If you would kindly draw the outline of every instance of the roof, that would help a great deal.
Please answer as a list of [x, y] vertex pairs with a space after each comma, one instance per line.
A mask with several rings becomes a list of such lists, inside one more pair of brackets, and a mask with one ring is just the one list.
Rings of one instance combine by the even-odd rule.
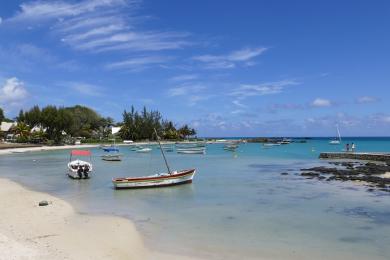
[[121, 128], [122, 127], [112, 127], [111, 130], [113, 135], [119, 132]]
[[71, 153], [72, 155], [85, 156], [91, 156], [91, 152], [87, 150], [72, 150]]
[[0, 129], [0, 131], [7, 132], [11, 129], [11, 127], [15, 126], [18, 124], [15, 122], [1, 122]]

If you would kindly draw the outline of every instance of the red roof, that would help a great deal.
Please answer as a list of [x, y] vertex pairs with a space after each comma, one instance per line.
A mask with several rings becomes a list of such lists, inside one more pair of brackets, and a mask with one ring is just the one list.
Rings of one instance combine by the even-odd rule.
[[71, 153], [72, 155], [85, 156], [91, 156], [91, 152], [88, 150], [72, 150]]

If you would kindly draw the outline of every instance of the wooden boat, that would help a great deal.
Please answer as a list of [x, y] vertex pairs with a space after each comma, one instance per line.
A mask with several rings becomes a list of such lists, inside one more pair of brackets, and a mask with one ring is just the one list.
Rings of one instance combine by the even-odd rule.
[[133, 188], [141, 188], [158, 187], [162, 187], [182, 184], [191, 183], [195, 174], [196, 170], [192, 169], [179, 171], [171, 171], [164, 153], [164, 149], [162, 149], [160, 141], [156, 130], [154, 130], [160, 147], [160, 150], [164, 159], [165, 164], [167, 168], [168, 173], [163, 173], [147, 176], [137, 177], [115, 178], [111, 181], [116, 189]]
[[126, 178], [116, 178], [112, 180], [112, 181], [116, 189], [125, 188], [137, 188], [154, 187], [158, 187], [175, 185], [182, 184], [191, 183], [195, 174], [195, 169], [188, 169], [190, 170], [185, 170], [177, 172], [175, 171], [170, 173], [164, 173], [147, 176], [142, 177]]
[[86, 179], [90, 178], [90, 174], [92, 173], [93, 167], [91, 162], [90, 162], [84, 161], [78, 159], [72, 160], [74, 155], [75, 156], [90, 156], [90, 161], [91, 161], [91, 152], [87, 150], [72, 150], [70, 156], [70, 160], [68, 164], [67, 163], [68, 171], [68, 176], [73, 179]]

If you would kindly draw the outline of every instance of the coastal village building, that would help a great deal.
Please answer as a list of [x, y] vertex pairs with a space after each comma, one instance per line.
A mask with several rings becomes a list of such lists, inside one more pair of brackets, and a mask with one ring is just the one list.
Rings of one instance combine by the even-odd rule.
[[13, 141], [14, 139], [14, 135], [11, 131], [13, 127], [17, 125], [17, 123], [15, 122], [1, 122], [0, 127], [0, 131], [2, 135], [3, 136], [4, 136], [5, 141]]

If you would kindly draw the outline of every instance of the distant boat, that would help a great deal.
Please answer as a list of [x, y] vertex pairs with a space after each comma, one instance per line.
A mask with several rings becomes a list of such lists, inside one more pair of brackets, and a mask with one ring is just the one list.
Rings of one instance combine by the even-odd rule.
[[163, 146], [160, 148], [158, 149], [162, 149], [167, 152], [173, 152], [174, 151], [174, 147], [172, 146]]
[[237, 143], [230, 143], [232, 144], [228, 144], [224, 145], [223, 149], [229, 151], [234, 151], [239, 147]]
[[204, 154], [207, 152], [203, 149], [201, 150], [177, 150], [177, 153], [180, 154]]
[[90, 160], [91, 162], [91, 152], [87, 150], [72, 150], [70, 154], [70, 161], [67, 165], [68, 169], [68, 176], [73, 179], [86, 179], [90, 178], [90, 175], [93, 169], [92, 163], [90, 162], [84, 161], [78, 159], [72, 160], [74, 156], [90, 156]]
[[280, 143], [263, 143], [264, 148], [265, 147], [270, 147], [279, 146], [282, 144]]
[[279, 142], [279, 144], [286, 145], [284, 144], [289, 144], [293, 141], [291, 139], [283, 138], [282, 141]]
[[115, 143], [115, 139], [113, 139], [113, 143], [111, 146], [107, 147], [103, 147], [102, 149], [104, 150], [105, 154], [101, 156], [102, 160], [109, 161], [121, 161], [122, 159], [122, 154], [119, 153], [119, 150]]
[[160, 187], [183, 184], [187, 183], [191, 183], [195, 174], [196, 170], [192, 169], [179, 171], [171, 171], [164, 153], [164, 149], [161, 146], [160, 140], [156, 130], [154, 130], [156, 135], [165, 164], [167, 168], [168, 173], [163, 173], [147, 176], [138, 177], [116, 178], [113, 179], [112, 182], [115, 188], [119, 189], [122, 188], [137, 188]]
[[118, 148], [114, 146], [109, 146], [111, 147], [107, 147], [101, 148], [106, 152], [119, 152], [119, 149]]
[[341, 137], [338, 125], [336, 125], [337, 131], [338, 139], [336, 138], [330, 141], [329, 144], [334, 145], [339, 145], [341, 142]]
[[193, 148], [206, 147], [206, 143], [200, 142], [198, 143], [193, 143], [183, 144], [185, 143], [176, 144], [176, 148], [180, 148], [178, 149], [182, 148], [184, 149], [189, 148]]
[[142, 148], [135, 151], [138, 153], [148, 153], [152, 151], [152, 148]]
[[203, 151], [207, 148], [203, 147], [194, 147], [192, 148], [178, 148], [175, 150], [180, 151]]

